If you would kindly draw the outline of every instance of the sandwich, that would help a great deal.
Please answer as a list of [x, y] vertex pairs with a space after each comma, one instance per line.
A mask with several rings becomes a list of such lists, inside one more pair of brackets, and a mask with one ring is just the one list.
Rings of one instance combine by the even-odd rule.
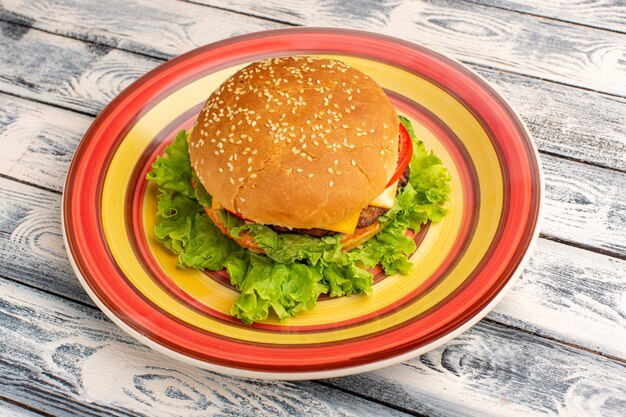
[[180, 132], [153, 164], [146, 178], [158, 187], [158, 208], [154, 236], [177, 256], [179, 267], [228, 271], [232, 285], [241, 293], [230, 314], [246, 323], [264, 320], [273, 315], [282, 320], [299, 312], [313, 309], [321, 293], [334, 297], [372, 293], [372, 269], [379, 264], [386, 275], [409, 272], [415, 245], [409, 231], [416, 232], [428, 221], [439, 221], [446, 213], [445, 205], [450, 193], [450, 176], [439, 160], [415, 136], [409, 120], [398, 116], [383, 89], [368, 75], [337, 60], [306, 56], [292, 56], [267, 59], [253, 63], [235, 73], [210, 95], [191, 130]]

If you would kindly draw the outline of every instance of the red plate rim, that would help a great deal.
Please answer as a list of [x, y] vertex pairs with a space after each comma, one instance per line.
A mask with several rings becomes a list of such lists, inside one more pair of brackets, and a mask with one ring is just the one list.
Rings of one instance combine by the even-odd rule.
[[[520, 117], [484, 79], [457, 61], [418, 45], [387, 36], [356, 30], [320, 28], [288, 28], [248, 34], [213, 43], [186, 53], [152, 70], [125, 89], [97, 117], [79, 145], [68, 172], [63, 195], [62, 228], [69, 259], [81, 283], [94, 302], [117, 324], [131, 335], [156, 350], [191, 364], [228, 374], [260, 378], [287, 379], [307, 379], [333, 377], [371, 370], [397, 363], [433, 349], [466, 330], [486, 315], [505, 294], [520, 274], [538, 237], [544, 196], [544, 186], [538, 151]], [[365, 355], [355, 360], [344, 360], [305, 367], [274, 367], [243, 361], [210, 361], [187, 347], [169, 345], [163, 341], [178, 331], [176, 321], [161, 316], [150, 324], [163, 330], [159, 333], [153, 333], [138, 325], [137, 320], [151, 320], [149, 303], [140, 297], [134, 300], [120, 299], [115, 303], [104, 297], [101, 286], [107, 284], [103, 281], [93, 281], [94, 274], [103, 277], [108, 272], [117, 271], [117, 265], [103, 265], [109, 269], [101, 270], [98, 264], [110, 255], [104, 237], [99, 231], [99, 210], [80, 210], [86, 198], [97, 202], [102, 184], [91, 181], [87, 167], [96, 162], [107, 165], [111, 156], [98, 156], [94, 148], [103, 139], [103, 130], [116, 129], [120, 138], [135, 119], [149, 109], [138, 104], [169, 94], [170, 90], [158, 89], [159, 82], [168, 79], [170, 85], [193, 80], [185, 70], [207, 60], [211, 61], [211, 72], [258, 57], [257, 47], [263, 45], [264, 56], [322, 51], [326, 53], [350, 54], [349, 46], [359, 42], [377, 44], [379, 49], [368, 50], [367, 58], [388, 62], [389, 49], [396, 51], [392, 65], [412, 71], [418, 58], [433, 61], [459, 77], [445, 80], [447, 91], [465, 105], [495, 138], [508, 135], [519, 141], [518, 146], [527, 158], [532, 196], [523, 240], [498, 284], [489, 290], [488, 295], [465, 308], [464, 315], [448, 322], [442, 327], [434, 327], [431, 337], [424, 343], [404, 346], [374, 355]], [[422, 69], [421, 75], [441, 86], [441, 74]], [[299, 48], [280, 48], [293, 35], [298, 37]], [[476, 99], [484, 106], [496, 106], [486, 116], [479, 107], [469, 105]], [[464, 83], [474, 85], [484, 96], [472, 97], [473, 91], [464, 88]], [[406, 333], [414, 329], [398, 329]]]

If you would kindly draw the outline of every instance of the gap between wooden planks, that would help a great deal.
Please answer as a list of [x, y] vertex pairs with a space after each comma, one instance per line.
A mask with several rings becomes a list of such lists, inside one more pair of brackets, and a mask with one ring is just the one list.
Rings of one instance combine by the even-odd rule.
[[[8, 42], [0, 44], [0, 62], [4, 62], [4, 91], [10, 93], [72, 109], [87, 114], [95, 114], [120, 91], [138, 77], [158, 65], [162, 61], [109, 48], [103, 50], [100, 46], [44, 33], [38, 30], [21, 32]], [[520, 112], [530, 129], [542, 151], [579, 161], [612, 168], [626, 172], [626, 100], [599, 94], [493, 70], [474, 65], [476, 70], [500, 88], [505, 96]], [[0, 22], [0, 29], [6, 34], [21, 30], [14, 24]], [[56, 65], [57, 61], [64, 62], [50, 74], [50, 65]], [[44, 78], [41, 74], [48, 74], [55, 78]]]
[[620, 0], [595, 0], [591, 1], [583, 0], [489, 0], [462, 0], [472, 3], [481, 4], [511, 11], [582, 25], [594, 28], [622, 33], [626, 33], [626, 3]]
[[[167, 358], [132, 340], [98, 311], [67, 302], [52, 295], [4, 280], [0, 280], [0, 321], [4, 330], [0, 335], [0, 349], [12, 359], [0, 362], [2, 392], [19, 402], [58, 415], [69, 407], [82, 414], [92, 412], [144, 414], [153, 415], [158, 408], [160, 415], [205, 415], [207, 409], [234, 416], [239, 404], [246, 403], [254, 416], [274, 409], [274, 415], [286, 415], [286, 410], [296, 410], [306, 415], [392, 415], [394, 410], [326, 390], [317, 383], [258, 382], [216, 375]], [[550, 342], [490, 323], [482, 322], [442, 347], [400, 365], [360, 375], [329, 380], [323, 383], [412, 412], [432, 415], [498, 415], [500, 411], [530, 414], [544, 412], [565, 413], [582, 408], [589, 416], [618, 412], [620, 399], [625, 395], [626, 375], [623, 364], [582, 351]], [[169, 386], [178, 391], [179, 395], [168, 395]]]
[[65, 0], [41, 6], [41, 2], [6, 0], [0, 18], [61, 34], [160, 57], [170, 57], [198, 46], [236, 34], [291, 25], [350, 27], [384, 33], [440, 50], [466, 62], [588, 89], [622, 96], [626, 95], [626, 65], [623, 61], [626, 45], [624, 35], [485, 6], [451, 0], [380, 2], [359, 3], [358, 7], [342, 0], [297, 0], [286, 2], [279, 0], [258, 1], [254, 0], [197, 0], [185, 3], [168, 0], [142, 0], [132, 3], [120, 0], [111, 0], [104, 5], [96, 1]]

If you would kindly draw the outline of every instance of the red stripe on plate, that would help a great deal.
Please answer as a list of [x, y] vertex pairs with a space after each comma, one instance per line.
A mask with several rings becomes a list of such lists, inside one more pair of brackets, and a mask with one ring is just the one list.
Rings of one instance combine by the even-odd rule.
[[[87, 284], [105, 306], [114, 314], [139, 333], [172, 350], [210, 363], [250, 370], [278, 372], [305, 372], [334, 369], [379, 361], [410, 351], [438, 339], [462, 325], [481, 311], [510, 279], [534, 235], [540, 196], [539, 172], [530, 141], [520, 122], [502, 100], [480, 79], [462, 66], [424, 48], [394, 39], [359, 32], [324, 29], [295, 29], [284, 31], [274, 31], [241, 37], [200, 48], [171, 61], [147, 74], [118, 96], [98, 117], [79, 146], [69, 171], [64, 198], [64, 217], [70, 252]], [[459, 296], [450, 299], [436, 310], [407, 326], [340, 345], [324, 345], [300, 349], [278, 348], [237, 343], [201, 333], [157, 312], [152, 305], [133, 291], [110, 260], [106, 244], [99, 233], [99, 207], [95, 204], [99, 197], [102, 173], [92, 167], [107, 167], [108, 149], [115, 149], [120, 136], [136, 118], [152, 106], [156, 98], [189, 81], [226, 66], [267, 56], [312, 52], [316, 51], [359, 55], [370, 59], [391, 62], [442, 85], [473, 111], [496, 139], [501, 151], [503, 168], [509, 175], [509, 194], [507, 220], [498, 243], [483, 269]]]

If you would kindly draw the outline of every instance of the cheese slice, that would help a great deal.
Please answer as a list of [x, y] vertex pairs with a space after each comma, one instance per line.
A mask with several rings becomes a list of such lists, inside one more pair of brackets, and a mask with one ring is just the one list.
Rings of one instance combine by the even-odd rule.
[[369, 203], [369, 205], [382, 208], [391, 209], [395, 202], [395, 198], [398, 185], [398, 180], [391, 185], [385, 189], [382, 193]]
[[217, 202], [215, 198], [212, 198], [212, 201], [211, 208], [215, 210], [221, 208], [221, 205]]
[[[396, 191], [398, 186], [398, 181], [397, 181], [385, 189], [382, 193], [369, 203], [369, 205], [388, 209], [392, 208], [395, 202]], [[346, 234], [352, 234], [356, 229], [361, 212], [359, 211], [354, 213], [344, 220], [322, 228], [324, 229]]]
[[339, 222], [323, 227], [324, 229], [341, 233], [347, 234], [351, 234], [355, 231], [361, 212], [361, 210], [352, 214], [347, 218]]

